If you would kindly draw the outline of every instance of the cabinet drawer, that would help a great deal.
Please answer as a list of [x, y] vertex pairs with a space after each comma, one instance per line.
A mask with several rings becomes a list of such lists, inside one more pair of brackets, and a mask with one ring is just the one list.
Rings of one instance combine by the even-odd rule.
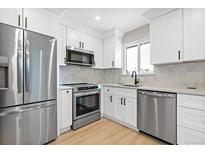
[[130, 89], [118, 88], [114, 88], [114, 94], [117, 95], [130, 98], [135, 98], [136, 100], [137, 96], [137, 90]]
[[200, 132], [199, 132], [189, 129], [183, 127], [177, 126], [177, 133], [178, 131], [177, 138], [177, 144], [182, 145], [187, 144], [185, 145], [190, 144], [205, 144], [205, 134]]
[[186, 95], [178, 94], [177, 97], [177, 106], [191, 108], [196, 109], [205, 110], [205, 97], [201, 96]]
[[205, 134], [205, 111], [200, 110], [192, 109], [181, 107], [177, 107], [177, 112], [178, 114], [177, 119], [177, 123], [179, 126], [183, 126], [187, 128], [188, 128], [202, 132], [204, 132]]

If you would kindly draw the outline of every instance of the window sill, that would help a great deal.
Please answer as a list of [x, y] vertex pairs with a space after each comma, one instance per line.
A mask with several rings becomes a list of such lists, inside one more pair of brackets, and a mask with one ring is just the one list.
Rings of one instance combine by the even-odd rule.
[[[154, 76], [156, 74], [154, 73], [140, 73], [142, 74], [137, 74], [137, 76]], [[121, 75], [126, 77], [127, 76], [131, 76], [131, 74], [123, 74]]]

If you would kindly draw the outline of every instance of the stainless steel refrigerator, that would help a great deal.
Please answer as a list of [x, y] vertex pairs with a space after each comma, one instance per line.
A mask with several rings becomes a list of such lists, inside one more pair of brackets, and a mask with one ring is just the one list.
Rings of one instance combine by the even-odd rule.
[[56, 138], [57, 134], [57, 120], [56, 99], [57, 95], [56, 72], [56, 61], [57, 57], [56, 52], [57, 45], [55, 38], [30, 31], [3, 24], [0, 23], [0, 144], [44, 144]]

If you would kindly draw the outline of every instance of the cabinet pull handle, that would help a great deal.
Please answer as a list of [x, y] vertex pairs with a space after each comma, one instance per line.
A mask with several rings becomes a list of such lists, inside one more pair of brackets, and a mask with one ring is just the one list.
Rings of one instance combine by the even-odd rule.
[[84, 48], [84, 42], [82, 42], [82, 48]]
[[110, 96], [110, 102], [112, 102], [112, 96]]
[[66, 92], [69, 93], [69, 91]]
[[114, 61], [112, 61], [112, 67], [114, 67]]
[[121, 105], [123, 105], [123, 97], [121, 97]]
[[28, 18], [27, 20], [27, 17], [25, 17], [25, 28], [27, 28], [28, 27], [27, 22]]
[[79, 48], [81, 48], [81, 40], [79, 43]]
[[124, 98], [124, 105], [126, 105], [126, 98]]
[[182, 59], [181, 58], [181, 51], [179, 49], [178, 54], [178, 60]]
[[20, 26], [21, 21], [21, 17], [19, 13], [18, 18], [18, 26]]

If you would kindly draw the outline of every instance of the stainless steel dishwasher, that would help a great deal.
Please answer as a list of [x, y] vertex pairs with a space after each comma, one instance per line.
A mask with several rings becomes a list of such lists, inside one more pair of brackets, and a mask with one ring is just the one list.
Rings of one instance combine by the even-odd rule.
[[138, 128], [139, 130], [149, 134], [165, 141], [174, 144], [176, 144], [176, 94], [174, 93], [159, 92], [153, 91], [138, 90], [137, 105], [137, 120]]

